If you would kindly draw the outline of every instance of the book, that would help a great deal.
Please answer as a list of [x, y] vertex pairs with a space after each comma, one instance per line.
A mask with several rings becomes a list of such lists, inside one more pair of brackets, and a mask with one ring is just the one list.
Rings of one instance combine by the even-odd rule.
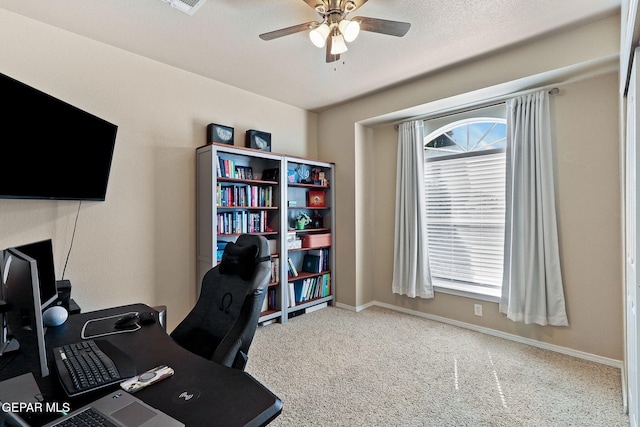
[[289, 282], [288, 285], [288, 290], [289, 290], [288, 294], [289, 298], [288, 299], [289, 307], [291, 307], [295, 306], [295, 293], [294, 282]]
[[278, 293], [276, 288], [271, 287], [268, 291], [268, 295], [267, 295], [269, 303], [268, 305], [269, 309], [275, 309], [279, 306], [278, 297]]
[[272, 258], [272, 265], [271, 282], [274, 283], [278, 283], [279, 281], [279, 267], [280, 269], [279, 262], [279, 258], [275, 257], [276, 258]]
[[321, 273], [322, 269], [321, 257], [316, 255], [306, 254], [303, 259], [302, 271], [306, 272], [315, 273]]
[[320, 258], [320, 269], [318, 272], [329, 270], [328, 265], [328, 249], [326, 248], [322, 248], [324, 249], [319, 249], [309, 250], [307, 254], [317, 256]]
[[303, 280], [299, 280], [294, 282], [294, 300], [296, 304], [305, 300], [304, 295], [305, 285], [305, 281]]
[[288, 258], [289, 271], [292, 278], [293, 277], [297, 277], [299, 274], [291, 258]]
[[308, 202], [307, 202], [309, 207], [325, 207], [325, 192], [323, 191], [310, 191], [306, 194], [308, 194]]

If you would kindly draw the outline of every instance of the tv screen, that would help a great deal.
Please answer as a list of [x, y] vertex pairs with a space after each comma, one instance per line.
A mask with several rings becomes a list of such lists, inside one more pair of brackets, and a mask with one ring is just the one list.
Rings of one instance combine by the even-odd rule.
[[0, 74], [0, 102], [2, 112], [0, 116], [0, 198], [17, 198], [83, 200], [105, 200], [117, 130], [117, 126], [89, 113], [5, 75]]

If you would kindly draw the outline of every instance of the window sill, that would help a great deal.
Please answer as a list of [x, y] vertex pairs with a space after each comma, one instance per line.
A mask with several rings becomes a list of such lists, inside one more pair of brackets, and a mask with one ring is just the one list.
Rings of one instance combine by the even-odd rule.
[[434, 291], [452, 295], [460, 296], [473, 299], [491, 302], [499, 303], [501, 298], [501, 291], [493, 289], [486, 289], [482, 293], [477, 291], [482, 290], [464, 283], [445, 281], [434, 278], [433, 283]]

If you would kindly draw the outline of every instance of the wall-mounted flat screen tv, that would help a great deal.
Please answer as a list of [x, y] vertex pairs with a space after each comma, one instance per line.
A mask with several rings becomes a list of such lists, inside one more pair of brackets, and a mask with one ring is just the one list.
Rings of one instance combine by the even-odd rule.
[[0, 198], [82, 200], [105, 200], [118, 126], [5, 75], [0, 74], [0, 156]]

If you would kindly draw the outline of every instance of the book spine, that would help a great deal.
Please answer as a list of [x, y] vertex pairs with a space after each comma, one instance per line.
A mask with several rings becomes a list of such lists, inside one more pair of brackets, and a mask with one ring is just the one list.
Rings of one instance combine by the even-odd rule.
[[288, 291], [289, 299], [289, 307], [291, 307], [295, 306], [295, 293], [294, 284], [293, 282], [289, 282], [288, 285], [289, 293]]
[[297, 277], [299, 274], [291, 258], [288, 258], [289, 270], [291, 274], [292, 277]]

